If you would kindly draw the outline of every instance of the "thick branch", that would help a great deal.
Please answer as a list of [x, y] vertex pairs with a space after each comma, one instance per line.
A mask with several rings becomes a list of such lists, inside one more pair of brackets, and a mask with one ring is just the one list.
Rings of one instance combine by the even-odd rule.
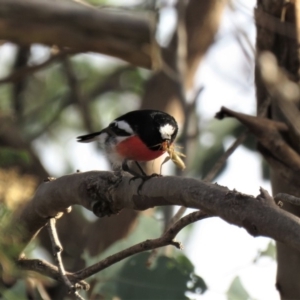
[[[247, 127], [255, 136], [263, 147], [269, 151], [269, 156], [271, 153], [273, 157], [287, 166], [293, 171], [299, 172], [300, 167], [300, 157], [296, 151], [288, 144], [284, 138], [284, 134], [287, 134], [288, 130], [288, 127], [285, 123], [271, 120], [266, 118], [252, 116], [236, 112], [229, 109], [225, 107], [222, 107], [219, 113], [215, 116], [220, 119], [226, 116], [230, 117], [234, 117]], [[268, 157], [264, 156], [268, 159]]]
[[[263, 62], [260, 58], [260, 66], [256, 64], [256, 72], [255, 76], [258, 107], [269, 102], [266, 117], [270, 118], [275, 121], [280, 121], [285, 123], [289, 129], [287, 133], [283, 135], [286, 143], [298, 156], [300, 152], [299, 141], [299, 136], [295, 130], [297, 127], [297, 123], [293, 121], [299, 112], [300, 97], [296, 95], [299, 81], [299, 24], [300, 16], [298, 12], [299, 1], [294, 1], [278, 0], [274, 1], [266, 0], [258, 0], [255, 16], [257, 25], [257, 32], [256, 51], [259, 56], [262, 51], [269, 51], [275, 55], [278, 62], [279, 67], [284, 69], [285, 74], [271, 61], [264, 56]], [[300, 265], [300, 256], [298, 251], [283, 243], [277, 243], [277, 256], [278, 268], [276, 286], [280, 293], [281, 299], [300, 299], [300, 275], [299, 271]], [[283, 156], [279, 159], [273, 156], [277, 149], [268, 150], [272, 155], [262, 152], [271, 165], [271, 177], [273, 194], [286, 193], [299, 197], [299, 164], [297, 168], [286, 163], [287, 159]], [[300, 211], [299, 206], [295, 206], [288, 202], [284, 202], [283, 209], [300, 216]], [[292, 95], [295, 102], [290, 101]], [[290, 80], [297, 84], [291, 84]]]
[[16, 0], [0, 0], [0, 39], [7, 40], [24, 45], [29, 45], [33, 43], [39, 43], [51, 46], [56, 45], [78, 51], [90, 51], [97, 52], [117, 57], [127, 61], [135, 65], [144, 67], [151, 68], [153, 64], [151, 57], [152, 48], [150, 18], [144, 15], [117, 12], [113, 10], [99, 10], [80, 5], [76, 5], [69, 2], [53, 2], [33, 0], [24, 1]]
[[16, 223], [23, 225], [28, 235], [23, 233], [18, 237], [21, 241], [27, 243], [47, 222], [49, 216], [54, 216], [60, 212], [64, 211], [71, 205], [78, 204], [94, 211], [95, 215], [102, 216], [116, 213], [125, 208], [139, 210], [144, 210], [154, 206], [169, 205], [178, 205], [193, 208], [197, 208], [209, 214], [218, 216], [230, 223], [246, 228], [250, 234], [270, 237], [287, 244], [294, 248], [300, 250], [300, 223], [298, 218], [282, 210], [276, 205], [271, 197], [266, 197], [264, 193], [255, 198], [251, 196], [242, 194], [236, 191], [231, 191], [224, 187], [190, 178], [171, 177], [153, 178], [145, 183], [140, 194], [136, 193], [141, 180], [130, 181], [130, 176], [125, 176], [120, 179], [115, 173], [91, 171], [84, 173], [80, 173], [64, 176], [56, 180], [41, 184], [32, 199], [22, 212]]

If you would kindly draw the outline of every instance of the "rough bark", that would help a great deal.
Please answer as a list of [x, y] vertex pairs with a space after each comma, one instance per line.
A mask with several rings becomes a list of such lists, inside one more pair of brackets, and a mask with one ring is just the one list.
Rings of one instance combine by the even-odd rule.
[[[288, 2], [281, 0], [274, 1], [260, 0], [257, 3], [256, 15], [257, 31], [257, 53], [259, 56], [262, 51], [270, 51], [276, 56], [279, 66], [285, 70], [289, 79], [295, 82], [299, 81], [299, 59], [298, 46], [299, 42], [298, 37], [299, 33], [297, 24], [299, 17], [296, 12], [296, 6], [299, 5], [299, 1], [292, 1]], [[278, 265], [276, 285], [282, 299], [300, 299], [300, 275], [299, 271], [300, 267], [300, 252], [290, 247], [290, 245], [277, 241], [277, 259]], [[267, 90], [265, 82], [263, 81], [258, 66], [256, 69], [256, 81], [258, 109], [269, 101], [269, 108], [267, 112], [267, 116], [272, 119], [281, 121], [285, 123], [289, 129], [285, 137], [286, 141], [296, 154], [299, 155], [299, 137], [295, 132], [293, 125], [282, 108], [282, 102], [286, 99], [280, 99], [269, 90]], [[270, 156], [268, 151], [264, 151], [262, 146], [262, 152], [271, 166], [271, 178], [273, 193], [285, 192], [296, 196], [300, 196], [299, 187], [299, 172], [294, 168], [288, 166], [278, 159]], [[284, 209], [300, 217], [300, 211], [299, 206], [288, 204], [283, 207]], [[299, 105], [299, 99], [294, 102], [296, 110]]]
[[68, 210], [71, 205], [81, 205], [90, 210], [100, 217], [108, 216], [118, 213], [124, 208], [138, 210], [143, 210], [157, 206], [176, 205], [200, 209], [210, 215], [218, 216], [230, 223], [243, 227], [253, 236], [268, 236], [284, 243], [293, 249], [300, 250], [300, 219], [281, 209], [264, 190], [256, 197], [243, 194], [218, 185], [200, 181], [192, 178], [168, 177], [158, 177], [148, 180], [143, 186], [140, 192], [138, 191], [141, 181], [137, 180], [131, 181], [131, 176], [122, 176], [118, 173], [95, 171], [78, 173], [61, 177], [53, 181], [45, 182], [40, 185], [31, 201], [25, 207], [15, 222], [18, 226], [22, 225], [23, 230], [19, 236], [16, 230], [15, 239], [26, 244], [31, 240], [48, 221], [49, 217], [53, 217]]

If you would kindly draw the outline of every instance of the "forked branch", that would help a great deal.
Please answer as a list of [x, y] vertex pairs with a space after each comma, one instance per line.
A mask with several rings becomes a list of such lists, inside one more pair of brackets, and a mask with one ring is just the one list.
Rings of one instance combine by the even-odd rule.
[[83, 280], [112, 265], [135, 254], [169, 245], [172, 245], [178, 248], [181, 248], [181, 244], [174, 240], [179, 231], [188, 225], [197, 221], [210, 217], [209, 215], [200, 211], [196, 211], [184, 217], [168, 228], [168, 229], [161, 237], [151, 240], [147, 240], [132, 246], [108, 257], [93, 265], [74, 273], [64, 272], [63, 276], [57, 267], [43, 260], [21, 258], [18, 263], [18, 266], [23, 270], [34, 271], [60, 281], [63, 282], [68, 281], [66, 285], [70, 282], [75, 286], [75, 285], [79, 288], [87, 290], [90, 287]]

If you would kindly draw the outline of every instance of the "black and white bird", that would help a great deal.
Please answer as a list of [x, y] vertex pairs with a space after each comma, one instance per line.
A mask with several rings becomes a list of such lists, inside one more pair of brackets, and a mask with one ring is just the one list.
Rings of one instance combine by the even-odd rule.
[[134, 160], [142, 173], [142, 177], [146, 175], [137, 162], [144, 162], [153, 160], [164, 154], [170, 146], [174, 143], [178, 130], [178, 126], [176, 120], [170, 115], [164, 112], [156, 110], [137, 110], [125, 114], [117, 118], [101, 131], [77, 137], [77, 142], [86, 143], [96, 141], [100, 142], [100, 146], [104, 151], [114, 170], [122, 169], [136, 176], [137, 174], [129, 169], [127, 162]]

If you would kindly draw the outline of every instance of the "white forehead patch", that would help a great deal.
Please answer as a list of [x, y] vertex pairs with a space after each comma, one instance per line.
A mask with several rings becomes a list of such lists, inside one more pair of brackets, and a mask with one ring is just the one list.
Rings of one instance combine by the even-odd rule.
[[130, 125], [125, 121], [115, 121], [116, 124], [118, 128], [119, 128], [125, 131], [130, 134], [133, 134], [134, 133]]
[[170, 139], [175, 130], [175, 129], [172, 125], [168, 124], [166, 124], [164, 125], [159, 128], [159, 132], [161, 133], [161, 137], [164, 139]]

